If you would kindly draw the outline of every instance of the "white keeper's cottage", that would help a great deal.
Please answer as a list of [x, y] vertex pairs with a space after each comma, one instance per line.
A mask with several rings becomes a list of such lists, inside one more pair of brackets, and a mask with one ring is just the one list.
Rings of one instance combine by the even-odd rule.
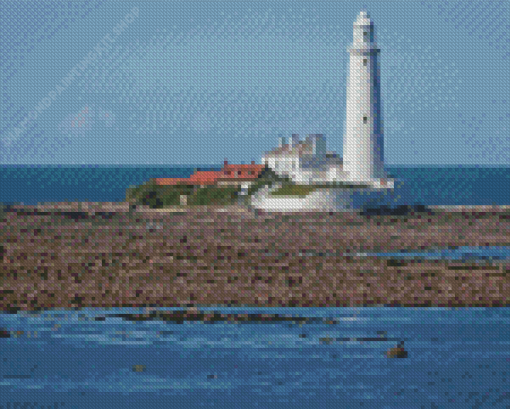
[[290, 143], [286, 143], [285, 138], [280, 136], [280, 145], [271, 151], [264, 154], [261, 161], [276, 172], [275, 173], [281, 176], [289, 176], [296, 184], [311, 184], [325, 182], [331, 182], [344, 180], [347, 176], [343, 171], [342, 160], [336, 153], [326, 150], [326, 138], [321, 134], [313, 134], [307, 135], [303, 141], [299, 141], [299, 135], [293, 133]]

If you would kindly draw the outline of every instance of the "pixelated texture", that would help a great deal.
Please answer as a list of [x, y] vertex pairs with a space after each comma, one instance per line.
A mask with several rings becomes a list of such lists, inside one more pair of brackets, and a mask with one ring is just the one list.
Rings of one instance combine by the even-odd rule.
[[[171, 2], [152, 2], [142, 6], [136, 2], [112, 1], [42, 1], [33, 4], [2, 0], [1, 112], [2, 116], [0, 163], [219, 164], [226, 156], [233, 162], [259, 160], [261, 152], [274, 146], [277, 134], [325, 134], [331, 149], [341, 153], [346, 106], [347, 48], [352, 41], [352, 24], [361, 6], [334, 2], [306, 3]], [[376, 40], [381, 49], [381, 89], [385, 122], [386, 164], [510, 164], [508, 55], [509, 51], [508, 1], [455, 1], [392, 2], [367, 4], [376, 23]], [[78, 73], [59, 95], [16, 135], [15, 131], [50, 92], [56, 90], [76, 67]], [[84, 60], [108, 34], [114, 41], [107, 41], [99, 56], [85, 65]], [[114, 30], [135, 6], [139, 13], [118, 35]]]
[[[471, 164], [479, 167], [394, 169], [410, 182], [410, 197], [424, 204], [468, 205], [454, 208], [431, 206], [377, 213], [370, 212], [273, 214], [241, 206], [174, 206], [158, 210], [121, 201], [127, 188], [155, 177], [187, 177], [189, 168], [51, 168], [7, 167], [0, 169], [0, 201], [31, 202], [35, 205], [0, 206], [0, 408], [339, 408], [509, 408], [508, 377], [510, 322], [509, 206], [508, 167], [483, 168], [479, 165], [509, 164], [508, 121], [508, 1], [394, 2], [367, 3], [381, 50], [381, 89], [385, 122], [386, 162], [404, 164]], [[294, 3], [73, 1], [45, 2], [1, 1], [1, 96], [0, 163], [220, 164], [226, 156], [233, 162], [250, 161], [275, 145], [277, 134], [325, 134], [330, 148], [341, 153], [349, 43], [352, 39], [352, 23], [361, 6], [339, 2]], [[104, 202], [36, 203], [62, 200], [68, 199]]]
[[[71, 407], [130, 408], [199, 407], [205, 403], [222, 408], [289, 407], [401, 407], [410, 408], [453, 407], [507, 407], [509, 311], [510, 295], [508, 248], [501, 259], [484, 260], [468, 250], [452, 259], [420, 257], [410, 254], [388, 259], [363, 253], [418, 249], [508, 245], [510, 210], [450, 211], [388, 216], [369, 216], [349, 213], [292, 215], [251, 213], [241, 209], [227, 213], [210, 210], [164, 213], [146, 210], [130, 212], [124, 204], [94, 205], [84, 203], [67, 206], [14, 207], [4, 213], [1, 225], [1, 309], [9, 309], [10, 314], [0, 314], [0, 407], [9, 409], [27, 401], [33, 407]], [[395, 308], [401, 306], [500, 306], [492, 309], [462, 308]], [[78, 307], [27, 313], [21, 311], [44, 307]], [[162, 310], [162, 306], [181, 306], [175, 310]], [[199, 307], [220, 304], [224, 307]]]

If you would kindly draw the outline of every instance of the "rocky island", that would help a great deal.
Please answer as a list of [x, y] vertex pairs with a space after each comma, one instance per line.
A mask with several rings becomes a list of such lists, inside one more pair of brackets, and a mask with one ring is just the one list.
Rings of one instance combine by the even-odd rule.
[[64, 203], [51, 205], [5, 207], [0, 214], [0, 310], [7, 311], [65, 308], [138, 306], [185, 307], [208, 305], [253, 306], [449, 306], [508, 306], [510, 302], [510, 260], [469, 261], [407, 259], [398, 260], [367, 256], [362, 253], [468, 246], [510, 246], [510, 207], [429, 208], [422, 211], [405, 211], [389, 214], [365, 214], [358, 212], [269, 213], [243, 206], [179, 206], [157, 209], [123, 203]]

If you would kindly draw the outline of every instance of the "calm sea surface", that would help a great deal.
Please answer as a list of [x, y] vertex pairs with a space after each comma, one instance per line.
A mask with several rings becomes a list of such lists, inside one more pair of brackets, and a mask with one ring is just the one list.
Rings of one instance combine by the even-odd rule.
[[[189, 177], [195, 169], [208, 170], [220, 170], [221, 166], [158, 167], [152, 166], [107, 166], [90, 165], [76, 166], [0, 165], [0, 202], [5, 204], [22, 203], [29, 205], [34, 205], [40, 202], [81, 201], [106, 201], [111, 202], [124, 200], [126, 190], [129, 186], [141, 184], [151, 178], [162, 177]], [[403, 194], [406, 204], [445, 205], [510, 205], [510, 167], [395, 167], [387, 166], [389, 173], [395, 177], [404, 181]]]
[[[332, 325], [318, 320], [303, 324], [283, 323], [177, 323], [158, 321], [132, 322], [111, 315], [122, 313], [141, 313], [143, 309], [96, 309], [48, 311], [35, 314], [0, 314], [0, 326], [12, 336], [0, 339], [0, 408], [123, 408], [321, 408], [508, 408], [510, 404], [510, 308], [475, 308], [457, 309], [435, 308], [238, 308], [218, 307], [202, 309], [231, 313], [272, 313], [331, 318], [338, 322]], [[384, 353], [399, 342], [404, 340], [408, 359], [389, 359]], [[339, 338], [353, 339], [341, 342]]]

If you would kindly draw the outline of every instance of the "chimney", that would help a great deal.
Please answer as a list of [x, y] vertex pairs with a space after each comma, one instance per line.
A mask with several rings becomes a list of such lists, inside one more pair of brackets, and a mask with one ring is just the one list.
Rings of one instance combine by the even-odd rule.
[[326, 154], [326, 141], [323, 135], [324, 134], [310, 134], [309, 137], [310, 137], [310, 141], [312, 145], [312, 150], [314, 155], [323, 156], [327, 155]]
[[251, 164], [254, 165], [255, 163], [255, 161], [251, 161]]
[[281, 136], [279, 138], [279, 147], [283, 147], [284, 146], [286, 142], [285, 137]]
[[228, 164], [228, 162], [225, 158], [224, 162], [224, 166], [227, 166]]

